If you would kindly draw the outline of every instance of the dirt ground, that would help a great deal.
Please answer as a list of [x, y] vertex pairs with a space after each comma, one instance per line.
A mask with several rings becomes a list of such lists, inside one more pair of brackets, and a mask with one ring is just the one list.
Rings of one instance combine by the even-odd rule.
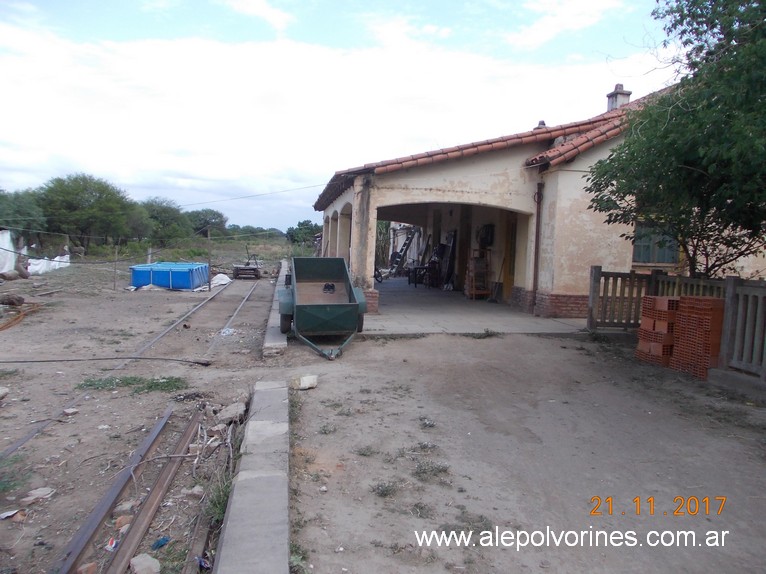
[[[757, 572], [766, 561], [763, 482], [766, 449], [764, 408], [743, 397], [719, 391], [673, 372], [635, 363], [628, 348], [603, 341], [515, 335], [480, 338], [441, 335], [418, 338], [358, 338], [332, 363], [292, 340], [283, 356], [263, 359], [260, 349], [274, 285], [262, 280], [236, 322], [223, 331], [221, 322], [254, 283], [240, 280], [215, 300], [214, 312], [184, 321], [147, 353], [182, 359], [211, 358], [210, 367], [175, 361], [125, 361], [210, 294], [125, 290], [130, 278], [124, 269], [115, 277], [111, 265], [70, 267], [47, 276], [2, 284], [0, 292], [14, 292], [45, 305], [0, 334], [1, 358], [0, 385], [10, 390], [0, 407], [0, 438], [5, 449], [21, 440], [43, 421], [49, 425], [0, 463], [0, 514], [18, 508], [27, 491], [44, 486], [55, 490], [51, 497], [26, 506], [24, 521], [0, 521], [0, 573], [46, 572], [168, 404], [174, 405], [173, 427], [179, 429], [199, 405], [230, 404], [258, 380], [288, 380], [304, 374], [318, 375], [319, 387], [291, 395], [291, 473], [292, 571], [325, 573], [474, 572]], [[177, 572], [200, 503], [178, 492], [205, 481], [186, 464], [149, 537], [169, 536], [171, 544], [148, 552], [161, 560], [164, 572]], [[511, 546], [474, 542], [477, 546], [441, 548], [418, 546], [415, 531], [529, 533], [548, 530], [581, 532], [578, 544]], [[85, 380], [116, 375], [185, 379], [189, 386], [181, 392], [134, 393], [128, 388], [90, 390], [77, 387]], [[643, 537], [651, 531], [693, 530], [702, 542], [707, 531], [730, 531], [717, 547], [650, 547]], [[641, 546], [593, 546], [585, 540], [595, 531], [634, 532]], [[68, 405], [79, 410], [70, 417], [59, 416]], [[137, 493], [148, 486], [148, 478], [135, 486]], [[99, 544], [93, 556], [107, 556]]]
[[[166, 437], [151, 458], [157, 460], [141, 467], [123, 500], [142, 500], [194, 412], [208, 407], [203, 423], [208, 429], [216, 424], [212, 411], [244, 399], [263, 368], [261, 345], [275, 285], [269, 277], [259, 281], [248, 302], [229, 326], [223, 325], [255, 281], [235, 281], [199, 311], [169, 330], [165, 337], [151, 345], [165, 331], [208, 297], [211, 293], [156, 290], [129, 291], [130, 275], [127, 266], [120, 266], [115, 274], [113, 265], [79, 261], [67, 268], [26, 280], [10, 281], [0, 286], [0, 293], [15, 293], [26, 298], [25, 310], [40, 304], [19, 323], [0, 332], [0, 385], [9, 391], [0, 405], [0, 444], [4, 451], [19, 446], [0, 461], [0, 514], [20, 508], [21, 512], [0, 522], [0, 573], [48, 572], [81, 525], [169, 406], [173, 409]], [[216, 453], [206, 452], [197, 464], [185, 461], [147, 536], [148, 543], [168, 536], [170, 544], [148, 552], [160, 560], [164, 573], [180, 572], [197, 518], [214, 493], [208, 489], [202, 502], [196, 496], [180, 493], [199, 484], [207, 486], [220, 462], [220, 448]], [[101, 572], [110, 555], [104, 548], [111, 537], [120, 538], [112, 515], [89, 553]], [[134, 387], [81, 388], [85, 381], [127, 380], [131, 377], [158, 383], [154, 391], [137, 393]], [[26, 505], [22, 501], [29, 491], [40, 488], [54, 489], [51, 497]], [[187, 388], [175, 389], [162, 383], [181, 380]], [[186, 361], [211, 360], [210, 368]], [[61, 413], [66, 408], [77, 409], [70, 417]], [[0, 325], [13, 316], [7, 310]], [[141, 353], [143, 360], [126, 360]]]
[[[292, 372], [319, 375], [318, 388], [293, 394], [292, 511], [294, 572], [339, 573], [537, 572], [762, 572], [766, 562], [763, 483], [766, 450], [764, 409], [743, 397], [732, 396], [673, 372], [635, 362], [628, 347], [585, 340], [515, 335], [481, 338], [440, 335], [423, 338], [356, 342], [337, 363], [314, 361]], [[469, 547], [419, 546], [415, 532], [475, 533]], [[596, 531], [608, 532], [614, 544], [607, 547]], [[720, 538], [718, 547], [707, 545], [710, 531]], [[560, 538], [559, 547], [547, 537], [548, 529]], [[653, 546], [656, 536], [673, 547]], [[695, 532], [694, 546], [688, 536], [677, 532]], [[479, 534], [488, 531], [494, 535], [481, 541]]]

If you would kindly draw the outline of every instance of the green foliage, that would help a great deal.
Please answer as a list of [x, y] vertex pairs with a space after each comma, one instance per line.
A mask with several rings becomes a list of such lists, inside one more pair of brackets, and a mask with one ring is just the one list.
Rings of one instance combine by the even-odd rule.
[[102, 390], [112, 390], [116, 388], [124, 387], [133, 388], [133, 394], [138, 394], [152, 392], [174, 392], [188, 388], [188, 384], [184, 379], [177, 377], [157, 377], [149, 379], [138, 376], [128, 376], [124, 377], [109, 377], [101, 379], [88, 379], [76, 386], [79, 389]]
[[18, 467], [22, 460], [21, 455], [15, 455], [0, 459], [0, 494], [5, 494], [21, 487], [28, 478], [28, 473], [21, 473]]
[[286, 236], [290, 242], [303, 245], [312, 245], [314, 240], [314, 236], [322, 231], [322, 226], [314, 223], [309, 220], [305, 220], [298, 223], [296, 227], [289, 227], [286, 233]]
[[0, 226], [13, 229], [23, 236], [28, 242], [34, 232], [46, 229], [46, 220], [43, 211], [38, 202], [38, 195], [32, 190], [26, 190], [8, 194], [0, 189]]
[[210, 229], [211, 236], [224, 236], [228, 233], [226, 228], [227, 220], [226, 216], [220, 212], [212, 209], [195, 210], [185, 213], [192, 226], [195, 234], [206, 236]]
[[[634, 226], [638, 223], [677, 242], [684, 254], [691, 275], [714, 276], [730, 271], [736, 259], [761, 252], [766, 244], [764, 237], [766, 214], [766, 120], [766, 29], [761, 2], [736, 2], [729, 0], [675, 0], [666, 2], [655, 11], [655, 17], [670, 18], [665, 28], [687, 49], [686, 67], [691, 73], [672, 88], [661, 93], [640, 110], [630, 115], [630, 128], [623, 143], [615, 148], [607, 159], [597, 162], [590, 171], [587, 189], [592, 195], [590, 209], [606, 214], [606, 222]], [[623, 234], [630, 240], [635, 239], [635, 231]]]
[[172, 200], [156, 197], [142, 202], [142, 206], [146, 211], [153, 225], [151, 236], [152, 243], [164, 248], [175, 240], [186, 238], [193, 234], [193, 228], [188, 218], [177, 204]]
[[110, 240], [115, 243], [129, 235], [128, 216], [132, 204], [124, 191], [104, 180], [90, 175], [80, 173], [51, 179], [37, 190], [38, 202], [47, 220], [47, 231], [69, 235], [81, 245], [87, 248], [91, 241], [102, 243]]

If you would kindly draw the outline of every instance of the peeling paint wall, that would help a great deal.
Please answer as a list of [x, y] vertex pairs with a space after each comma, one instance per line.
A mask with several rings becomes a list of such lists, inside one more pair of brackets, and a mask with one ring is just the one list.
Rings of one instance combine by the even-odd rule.
[[604, 269], [616, 271], [630, 271], [632, 263], [632, 244], [619, 236], [632, 229], [628, 226], [604, 224], [604, 215], [587, 209], [591, 196], [585, 192], [586, 176], [590, 165], [609, 154], [607, 148], [585, 152], [573, 162], [545, 174], [546, 193], [545, 226], [551, 228], [546, 235], [545, 250], [546, 256], [540, 267], [546, 270], [541, 274], [540, 289], [555, 294], [588, 294], [589, 270], [591, 265], [601, 265]]

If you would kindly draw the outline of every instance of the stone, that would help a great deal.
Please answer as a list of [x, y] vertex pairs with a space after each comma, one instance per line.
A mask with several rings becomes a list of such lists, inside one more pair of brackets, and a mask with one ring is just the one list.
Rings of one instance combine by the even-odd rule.
[[184, 497], [200, 499], [204, 496], [204, 488], [200, 485], [196, 485], [190, 489], [182, 488], [181, 493]]
[[63, 414], [67, 416], [72, 416], [79, 413], [79, 410], [75, 408], [68, 408], [63, 410]]
[[225, 407], [218, 413], [217, 418], [220, 423], [227, 424], [233, 422], [240, 422], [244, 417], [246, 409], [244, 403], [236, 402]]
[[218, 437], [222, 437], [226, 435], [228, 430], [228, 425], [221, 423], [209, 428], [207, 433], [212, 436]]
[[42, 487], [28, 492], [26, 497], [21, 500], [21, 504], [27, 506], [36, 502], [40, 500], [46, 499], [51, 497], [55, 491], [54, 489], [47, 487]]
[[98, 570], [98, 564], [92, 562], [90, 563], [84, 564], [77, 568], [76, 574], [96, 574]]
[[140, 505], [140, 501], [136, 499], [129, 499], [119, 503], [115, 508], [113, 512], [115, 516], [127, 513], [131, 513]]
[[291, 388], [301, 390], [306, 390], [317, 387], [318, 381], [317, 375], [305, 375], [303, 376], [297, 377], [291, 381]]
[[0, 401], [4, 400], [6, 398], [10, 391], [10, 389], [6, 387], [0, 387]]
[[122, 529], [125, 526], [131, 524], [133, 517], [132, 515], [121, 515], [116, 518], [115, 523], [115, 528], [118, 530]]
[[160, 574], [161, 570], [160, 562], [148, 554], [144, 553], [136, 556], [130, 560], [130, 564], [131, 574]]

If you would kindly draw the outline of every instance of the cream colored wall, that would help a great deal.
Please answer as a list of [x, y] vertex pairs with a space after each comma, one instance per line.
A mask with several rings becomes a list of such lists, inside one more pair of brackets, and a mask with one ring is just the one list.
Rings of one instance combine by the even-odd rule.
[[528, 213], [534, 212], [533, 196], [536, 182], [536, 171], [523, 168], [524, 160], [535, 151], [530, 147], [526, 146], [518, 149], [486, 154], [473, 158], [430, 165], [414, 169], [375, 176], [372, 192], [372, 200], [375, 207], [379, 207], [412, 203], [461, 203], [492, 206]]
[[631, 227], [618, 225], [605, 225], [603, 214], [588, 210], [590, 195], [585, 192], [585, 176], [590, 165], [607, 155], [609, 150], [604, 148], [581, 154], [576, 161], [544, 173], [545, 197], [543, 208], [543, 238], [541, 242], [540, 278], [538, 289], [557, 294], [588, 294], [589, 271], [592, 265], [599, 265], [609, 271], [630, 271], [632, 263], [632, 244], [621, 237], [622, 233], [630, 231]]

